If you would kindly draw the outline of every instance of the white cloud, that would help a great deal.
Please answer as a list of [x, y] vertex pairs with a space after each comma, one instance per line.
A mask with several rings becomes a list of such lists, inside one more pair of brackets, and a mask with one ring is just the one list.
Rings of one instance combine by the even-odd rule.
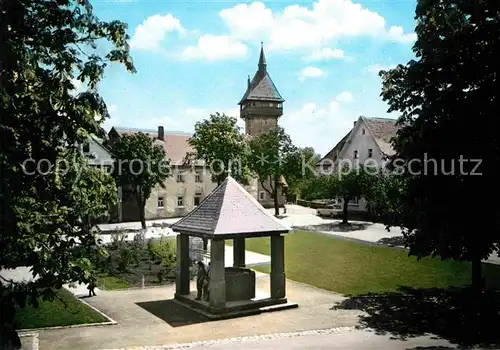
[[184, 49], [181, 56], [183, 60], [200, 60], [215, 61], [219, 60], [241, 58], [246, 56], [248, 52], [248, 49], [246, 45], [228, 36], [219, 36], [207, 34], [200, 37], [196, 46], [190, 46]]
[[394, 41], [396, 42], [405, 43], [411, 43], [417, 40], [417, 35], [414, 33], [404, 33], [403, 27], [399, 26], [391, 26], [389, 29], [388, 33], [388, 37]]
[[344, 51], [340, 49], [322, 48], [323, 49], [318, 49], [314, 51], [309, 55], [304, 58], [304, 60], [309, 61], [321, 61], [333, 59], [341, 59], [345, 57], [345, 53]]
[[300, 81], [304, 81], [308, 78], [317, 78], [321, 77], [325, 75], [325, 72], [319, 68], [310, 66], [308, 66], [301, 70], [299, 74], [299, 79]]
[[[296, 110], [284, 116], [280, 123], [291, 137], [294, 143], [299, 147], [314, 146], [316, 151], [324, 154], [336, 144], [352, 127], [354, 118], [346, 111], [342, 109], [342, 104], [334, 98], [322, 106], [312, 102], [306, 103]], [[314, 135], [314, 140], [311, 139], [311, 135]]]
[[387, 27], [385, 19], [379, 14], [349, 0], [316, 0], [311, 8], [295, 4], [288, 6], [281, 12], [274, 13], [261, 2], [254, 2], [250, 4], [241, 4], [221, 11], [220, 16], [230, 31], [231, 36], [240, 40], [251, 40], [256, 37], [265, 40], [269, 49], [284, 50], [307, 49], [319, 49], [327, 43], [340, 39], [367, 36], [402, 43], [408, 43], [415, 39], [415, 33], [404, 33], [402, 27], [398, 26]]
[[166, 38], [167, 34], [172, 32], [185, 33], [185, 29], [181, 25], [180, 20], [170, 14], [164, 15], [157, 15], [159, 14], [148, 17], [142, 24], [137, 26], [130, 42], [130, 44], [132, 49], [154, 51], [160, 50], [160, 43]]
[[396, 67], [396, 65], [388, 65], [374, 64], [365, 68], [365, 70], [369, 73], [373, 73], [377, 74], [382, 70], [388, 70], [392, 69]]
[[353, 94], [347, 91], [343, 91], [345, 92], [342, 92], [336, 96], [335, 100], [340, 103], [349, 103], [353, 102], [354, 99]]
[[239, 116], [239, 107], [235, 107], [210, 110], [205, 108], [193, 107], [188, 107], [186, 109], [170, 113], [162, 117], [149, 119], [147, 126], [141, 125], [141, 127], [148, 128], [155, 128], [159, 125], [163, 125], [166, 130], [182, 131], [191, 133], [194, 132], [194, 127], [196, 122], [211, 118], [210, 115], [216, 112], [224, 113], [229, 116], [237, 118], [238, 125], [243, 133], [244, 129], [244, 121]]

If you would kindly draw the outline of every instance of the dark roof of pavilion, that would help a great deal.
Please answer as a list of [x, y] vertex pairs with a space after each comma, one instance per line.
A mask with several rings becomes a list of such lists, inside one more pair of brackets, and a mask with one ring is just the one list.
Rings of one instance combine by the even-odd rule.
[[227, 238], [244, 237], [246, 238], [268, 236], [281, 233], [287, 233], [291, 230], [268, 211], [235, 180], [229, 175], [223, 183], [219, 186], [200, 203], [200, 205], [176, 223], [171, 228], [176, 232], [185, 233], [195, 236], [211, 238]]

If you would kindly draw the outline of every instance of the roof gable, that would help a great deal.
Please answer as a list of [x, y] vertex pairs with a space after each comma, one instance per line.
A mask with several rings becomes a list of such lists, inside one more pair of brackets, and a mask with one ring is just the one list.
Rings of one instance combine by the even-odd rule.
[[317, 164], [320, 165], [325, 159], [329, 159], [334, 162], [337, 160], [338, 156], [343, 148], [352, 130], [351, 130], [321, 159]]
[[232, 237], [236, 236], [257, 237], [267, 235], [274, 233], [287, 233], [290, 229], [282, 223], [271, 214], [237, 182], [232, 177], [228, 176], [223, 183], [219, 186], [200, 203], [200, 205], [172, 226], [172, 229], [177, 232], [182, 232], [207, 237]]
[[397, 120], [393, 119], [385, 118], [373, 118], [361, 117], [364, 123], [383, 153], [387, 155], [393, 155], [395, 152], [392, 146], [392, 138], [395, 137], [399, 128], [396, 124]]

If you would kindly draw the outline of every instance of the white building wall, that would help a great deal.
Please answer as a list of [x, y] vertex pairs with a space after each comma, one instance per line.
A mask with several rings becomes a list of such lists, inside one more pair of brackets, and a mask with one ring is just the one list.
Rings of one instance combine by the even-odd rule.
[[[354, 134], [350, 140], [348, 140], [339, 158], [339, 160], [336, 166], [341, 167], [344, 163], [357, 169], [360, 165], [367, 166], [375, 166], [380, 169], [384, 164], [383, 156], [382, 152], [369, 131], [365, 126], [363, 121], [360, 119], [355, 123], [360, 123], [358, 128], [355, 127]], [[349, 203], [349, 210], [356, 211], [366, 211], [366, 202], [362, 198]], [[355, 155], [355, 154], [357, 154], [357, 159]]]

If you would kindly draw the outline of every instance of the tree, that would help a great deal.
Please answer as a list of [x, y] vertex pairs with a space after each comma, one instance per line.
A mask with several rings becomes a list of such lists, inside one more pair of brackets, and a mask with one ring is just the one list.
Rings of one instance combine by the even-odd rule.
[[[99, 123], [109, 116], [105, 103], [97, 91], [97, 84], [102, 78], [105, 67], [111, 62], [122, 62], [130, 72], [135, 71], [130, 56], [125, 24], [118, 21], [104, 22], [95, 17], [88, 1], [21, 0], [0, 2], [0, 147], [0, 269], [28, 266], [38, 278], [23, 285], [1, 279], [0, 292], [1, 335], [1, 343], [10, 343], [16, 334], [12, 331], [13, 311], [27, 301], [36, 306], [38, 297], [49, 299], [56, 297], [56, 290], [65, 283], [85, 281], [89, 263], [74, 254], [74, 247], [91, 247], [96, 245], [94, 233], [82, 229], [81, 217], [87, 212], [100, 215], [104, 206], [90, 201], [92, 210], [75, 206], [74, 199], [99, 198], [110, 187], [102, 182], [101, 174], [94, 173], [85, 180], [76, 181], [78, 164], [72, 164], [67, 172], [58, 172], [56, 164], [77, 149], [89, 133], [99, 134]], [[75, 93], [75, 77], [83, 86], [83, 93]], [[111, 51], [103, 55], [106, 40]]]
[[416, 31], [418, 38], [413, 49], [417, 59], [380, 74], [383, 80], [382, 98], [390, 105], [389, 111], [396, 111], [400, 113], [398, 124], [401, 128], [394, 142], [396, 153], [393, 163], [401, 169], [407, 183], [407, 190], [402, 199], [400, 223], [410, 248], [410, 254], [418, 257], [435, 256], [445, 259], [472, 261], [472, 285], [479, 291], [483, 285], [481, 261], [497, 250], [500, 242], [498, 215], [500, 211], [500, 203], [493, 199], [486, 205], [482, 205], [488, 193], [494, 196], [500, 191], [500, 184], [494, 175], [500, 159], [499, 135], [497, 131], [499, 124], [500, 97], [497, 92], [500, 85], [497, 58], [500, 51], [500, 11], [496, 2], [483, 0], [475, 1], [446, 0], [442, 1], [419, 0], [417, 4], [416, 13], [417, 24]]
[[292, 144], [291, 140], [282, 127], [278, 126], [276, 128], [251, 139], [249, 143], [250, 148], [249, 157], [249, 163], [252, 170], [258, 177], [262, 188], [271, 195], [274, 201], [275, 215], [279, 215], [279, 199], [283, 176], [300, 177], [301, 169], [300, 157], [296, 147]]
[[248, 184], [248, 168], [246, 164], [246, 144], [238, 126], [236, 118], [231, 117], [218, 113], [210, 114], [210, 119], [204, 120], [195, 124], [195, 132], [189, 142], [195, 151], [194, 158], [202, 160], [211, 168], [213, 181], [216, 181], [219, 186], [229, 174], [238, 181], [244, 184]]
[[308, 187], [312, 182], [309, 180], [315, 179], [317, 175], [315, 169], [316, 164], [318, 163], [321, 158], [319, 154], [315, 153], [314, 148], [310, 147], [306, 147], [304, 148], [299, 148], [295, 155], [297, 158], [296, 163], [301, 165], [301, 171], [297, 173], [287, 173], [286, 178], [287, 183], [289, 187], [289, 193], [299, 196], [303, 196], [307, 193], [306, 189], [310, 189]]
[[392, 225], [398, 225], [398, 220], [402, 203], [401, 201], [405, 194], [406, 186], [404, 177], [397, 173], [388, 169], [382, 169], [370, 179], [369, 185], [366, 189], [364, 195], [367, 205], [367, 210], [373, 220], [386, 224], [388, 231]]
[[343, 201], [343, 217], [342, 224], [348, 224], [348, 203], [355, 198], [359, 198], [363, 197], [369, 193], [373, 181], [374, 170], [360, 166], [356, 168], [350, 168], [347, 164], [342, 169], [329, 175], [323, 175], [318, 177], [314, 188], [320, 193], [322, 198], [338, 199]]
[[143, 229], [146, 229], [145, 214], [145, 204], [155, 186], [159, 186], [165, 188], [164, 182], [170, 174], [170, 166], [166, 156], [163, 144], [155, 144], [155, 141], [143, 132], [120, 136], [109, 143], [110, 150], [113, 155], [114, 160], [113, 175], [118, 186], [122, 186], [125, 196], [131, 197], [138, 205], [141, 224]]

